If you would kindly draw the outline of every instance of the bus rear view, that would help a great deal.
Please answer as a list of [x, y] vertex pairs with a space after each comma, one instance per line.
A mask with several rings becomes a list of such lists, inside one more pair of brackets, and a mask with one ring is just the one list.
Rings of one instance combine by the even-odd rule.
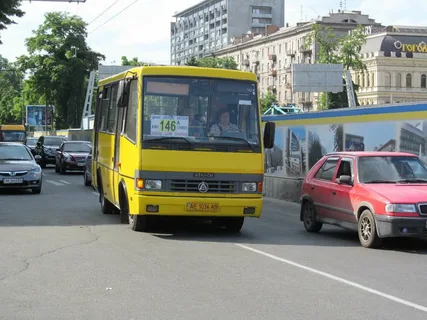
[[9, 142], [19, 142], [24, 143], [24, 142], [26, 138], [26, 133], [25, 126], [23, 125], [0, 125], [0, 141]]

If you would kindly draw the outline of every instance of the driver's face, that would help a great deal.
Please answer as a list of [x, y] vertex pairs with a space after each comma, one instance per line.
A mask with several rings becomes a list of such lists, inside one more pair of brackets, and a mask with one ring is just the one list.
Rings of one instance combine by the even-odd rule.
[[229, 118], [229, 114], [230, 113], [226, 112], [222, 114], [221, 114], [220, 118], [220, 122], [226, 124], [228, 124], [230, 120]]

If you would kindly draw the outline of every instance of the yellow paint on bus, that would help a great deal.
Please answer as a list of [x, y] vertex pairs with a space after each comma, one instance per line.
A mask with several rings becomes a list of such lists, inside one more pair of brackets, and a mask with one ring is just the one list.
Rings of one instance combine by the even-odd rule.
[[24, 143], [26, 136], [26, 130], [24, 125], [21, 125], [11, 124], [9, 125], [0, 125], [0, 143], [1, 141], [8, 142], [19, 142]]
[[[235, 232], [240, 231], [245, 217], [260, 218], [262, 209], [262, 189], [264, 170], [264, 141], [262, 137], [257, 77], [253, 73], [221, 69], [214, 69], [180, 66], [146, 66], [137, 67], [100, 81], [96, 98], [96, 108], [94, 125], [92, 175], [93, 184], [100, 194], [101, 208], [104, 214], [120, 213], [122, 223], [130, 223], [133, 230], [142, 231], [148, 230], [152, 220], [159, 216], [184, 216], [209, 218]], [[274, 128], [271, 129], [266, 144], [272, 144], [274, 137]]]

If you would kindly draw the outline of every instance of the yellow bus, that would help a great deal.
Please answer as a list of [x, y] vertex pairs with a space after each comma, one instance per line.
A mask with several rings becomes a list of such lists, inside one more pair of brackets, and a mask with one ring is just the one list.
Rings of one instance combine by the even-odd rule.
[[24, 142], [26, 138], [26, 130], [24, 125], [8, 124], [10, 125], [0, 125], [0, 143], [1, 141], [14, 142], [19, 142], [24, 143]]
[[260, 217], [262, 209], [262, 193], [264, 169], [264, 147], [272, 148], [274, 140], [274, 123], [266, 123], [262, 134], [257, 78], [253, 73], [230, 70], [179, 66], [145, 66], [133, 68], [127, 71], [99, 81], [96, 103], [93, 143], [92, 177], [93, 185], [98, 192], [103, 214], [120, 213], [122, 223], [130, 224], [134, 231], [148, 231], [157, 216], [203, 217], [234, 232], [240, 232], [246, 217]]

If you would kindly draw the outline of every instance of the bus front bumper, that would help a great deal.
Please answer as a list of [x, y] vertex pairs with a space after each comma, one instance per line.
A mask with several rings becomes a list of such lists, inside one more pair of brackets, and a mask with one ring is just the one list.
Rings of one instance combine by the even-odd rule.
[[158, 196], [136, 195], [130, 209], [131, 214], [142, 215], [177, 216], [212, 217], [254, 217], [259, 218], [262, 210], [262, 198], [214, 198], [202, 197], [204, 198], [188, 197]]

